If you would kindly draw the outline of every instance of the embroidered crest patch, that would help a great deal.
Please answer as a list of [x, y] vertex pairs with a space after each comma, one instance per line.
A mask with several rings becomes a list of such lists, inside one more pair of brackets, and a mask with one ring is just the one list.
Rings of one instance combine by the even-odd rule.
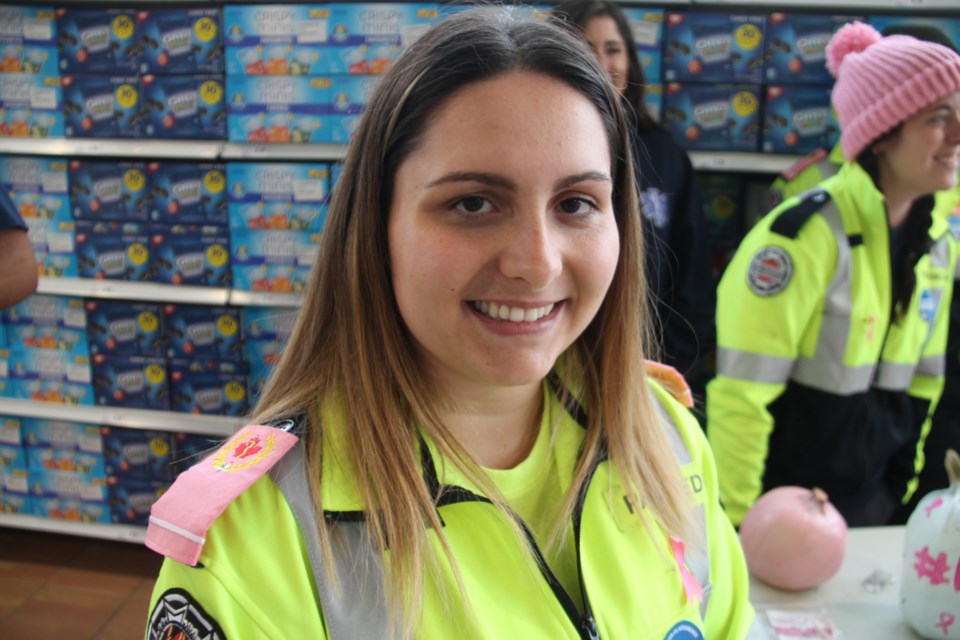
[[226, 637], [219, 625], [193, 598], [187, 591], [177, 588], [166, 590], [156, 604], [150, 616], [147, 640], [176, 640], [180, 639], [215, 640], [226, 640]]
[[664, 637], [664, 640], [704, 640], [704, 636], [699, 628], [692, 622], [684, 620], [674, 625], [667, 633]]
[[761, 296], [772, 296], [784, 290], [791, 280], [793, 273], [792, 259], [784, 248], [776, 246], [768, 246], [759, 250], [750, 263], [748, 271], [748, 284], [751, 291]]
[[245, 430], [238, 434], [212, 457], [212, 463], [217, 471], [238, 471], [256, 465], [269, 455], [275, 445], [275, 438], [271, 435], [252, 434]]

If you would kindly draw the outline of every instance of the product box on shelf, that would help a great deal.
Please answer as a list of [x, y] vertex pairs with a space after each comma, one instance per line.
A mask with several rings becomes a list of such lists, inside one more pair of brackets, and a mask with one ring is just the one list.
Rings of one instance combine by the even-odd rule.
[[755, 15], [697, 12], [669, 12], [666, 17], [666, 29], [663, 59], [663, 76], [666, 81], [731, 82], [760, 83], [762, 79], [763, 64], [765, 16]]
[[327, 122], [329, 129], [329, 138], [331, 142], [338, 143], [350, 142], [357, 127], [374, 88], [379, 80], [379, 76], [359, 76], [340, 75], [331, 77], [331, 95], [329, 115]]
[[56, 76], [15, 73], [0, 73], [0, 137], [28, 137], [39, 138], [60, 137], [64, 136], [65, 124], [63, 94], [60, 84], [60, 79]]
[[16, 208], [24, 219], [36, 219], [53, 220], [65, 222], [72, 222], [73, 218], [70, 212], [70, 198], [65, 194], [45, 194], [28, 191], [19, 191], [15, 189], [9, 193]]
[[767, 89], [762, 138], [762, 150], [766, 152], [804, 154], [817, 149], [830, 149], [840, 137], [840, 126], [830, 100], [831, 86], [781, 85], [769, 85]]
[[138, 11], [136, 15], [140, 38], [143, 48], [140, 69], [141, 73], [172, 74], [219, 73], [224, 71], [223, 58], [223, 36], [221, 12], [220, 8], [184, 8], [180, 9], [154, 9]]
[[8, 308], [2, 312], [4, 321], [8, 324], [52, 324], [72, 328], [85, 328], [87, 324], [83, 298], [41, 294], [35, 294]]
[[249, 408], [249, 400], [247, 390], [247, 367], [245, 363], [218, 360], [184, 359], [170, 359], [170, 370], [171, 404], [174, 411], [186, 413], [237, 416], [245, 415]]
[[243, 345], [240, 310], [235, 308], [197, 305], [184, 305], [168, 304], [163, 307], [164, 318], [163, 322], [167, 339], [167, 355], [171, 358], [207, 358], [238, 361], [243, 359]]
[[67, 137], [125, 138], [142, 136], [142, 121], [139, 80], [136, 76], [62, 76], [61, 83], [63, 90], [64, 130]]
[[765, 43], [764, 79], [772, 83], [830, 84], [834, 81], [826, 66], [825, 47], [835, 32], [846, 23], [865, 20], [864, 16], [792, 13], [774, 12], [768, 16]]
[[51, 470], [71, 472], [98, 478], [105, 477], [104, 459], [102, 453], [85, 452], [74, 449], [50, 447], [24, 447], [28, 470], [37, 471]]
[[736, 247], [742, 235], [740, 208], [742, 193], [742, 179], [739, 175], [718, 173], [700, 173], [698, 179], [708, 236], [713, 246]]
[[5, 470], [0, 470], [0, 479], [3, 483], [2, 490], [5, 492], [10, 492], [22, 495], [29, 495], [30, 491], [28, 473], [24, 465], [24, 468], [15, 468], [9, 467]]
[[240, 290], [270, 292], [303, 292], [306, 288], [319, 241], [319, 233], [292, 231], [259, 231], [233, 230], [231, 237], [231, 259], [234, 287]]
[[76, 242], [78, 258], [78, 268], [81, 276], [86, 278], [143, 281], [151, 278], [151, 257], [147, 224], [127, 222], [78, 220], [76, 224]]
[[38, 251], [34, 251], [35, 258], [38, 268], [38, 275], [42, 277], [61, 278], [74, 278], [79, 277], [78, 262], [75, 254], [60, 254]]
[[296, 77], [288, 76], [254, 77], [231, 76], [227, 75], [227, 138], [232, 142], [257, 143], [309, 143], [332, 142], [329, 126], [326, 121], [330, 107], [330, 87], [331, 81], [329, 77]]
[[29, 43], [56, 45], [57, 37], [55, 14], [53, 6], [14, 6], [6, 5], [0, 7], [0, 37], [18, 40]]
[[658, 122], [662, 122], [663, 106], [663, 85], [659, 84], [648, 84], [644, 90], [644, 104], [654, 121]]
[[0, 351], [0, 378], [6, 378], [4, 393], [7, 397], [59, 403], [89, 405], [93, 404], [93, 391], [89, 356], [54, 350], [15, 347]]
[[56, 497], [32, 497], [33, 515], [43, 518], [76, 522], [107, 524], [111, 524], [109, 507], [106, 502], [84, 500], [76, 498], [56, 496]]
[[88, 9], [58, 8], [56, 12], [61, 71], [70, 74], [114, 74], [137, 73], [143, 46], [140, 42], [134, 9]]
[[226, 71], [229, 76], [292, 75], [323, 75], [329, 73], [329, 65], [326, 59], [328, 34], [329, 10], [326, 5], [289, 5], [229, 5], [224, 8], [223, 22]]
[[55, 325], [17, 324], [7, 326], [7, 334], [10, 344], [32, 349], [53, 349], [81, 355], [89, 354], [86, 330], [62, 327]]
[[74, 159], [69, 162], [70, 199], [73, 204], [73, 219], [136, 221], [147, 221], [149, 201], [146, 176], [146, 163], [137, 161], [91, 161]]
[[172, 485], [169, 481], [128, 478], [121, 478], [114, 476], [109, 476], [107, 480], [111, 522], [118, 524], [146, 526], [152, 505]]
[[642, 7], [624, 7], [623, 11], [626, 16], [637, 47], [637, 52], [646, 82], [651, 83], [660, 82], [662, 61], [664, 10], [660, 9]]
[[97, 405], [160, 410], [170, 410], [167, 365], [166, 359], [146, 356], [136, 356], [120, 354], [109, 355], [99, 354], [92, 357], [93, 383]]
[[19, 446], [23, 444], [22, 424], [24, 419], [22, 418], [10, 416], [0, 416], [0, 444]]
[[74, 257], [75, 245], [75, 223], [71, 221], [65, 221], [53, 219], [35, 218], [24, 218], [27, 228], [27, 232], [30, 243], [34, 250], [35, 255], [62, 255], [72, 261]]
[[91, 300], [86, 301], [88, 340], [92, 354], [118, 354], [162, 357], [165, 353], [166, 342], [160, 305], [152, 303], [104, 300]]
[[106, 500], [107, 496], [106, 487], [106, 478], [101, 468], [99, 473], [86, 473], [75, 471], [65, 471], [47, 468], [41, 469], [28, 469], [27, 474], [29, 485], [29, 494], [35, 498], [67, 498], [101, 502]]
[[[324, 201], [329, 190], [329, 165], [325, 163], [273, 163], [269, 162], [241, 163], [234, 162], [227, 165], [227, 180], [229, 187], [229, 198], [231, 213], [235, 204], [264, 201], [288, 201], [296, 203], [318, 203]], [[234, 228], [245, 228], [247, 224], [239, 224]]]
[[339, 3], [330, 5], [328, 52], [329, 73], [339, 74], [384, 74], [402, 51], [439, 20], [438, 4], [392, 3]]
[[27, 515], [34, 515], [33, 500], [29, 495], [10, 492], [5, 490], [0, 485], [0, 513]]
[[933, 28], [943, 34], [953, 45], [955, 49], [960, 48], [960, 17], [953, 17], [909, 14], [911, 15], [903, 14], [899, 15], [872, 15], [867, 18], [868, 23], [882, 33], [892, 29], [896, 29], [904, 26]]
[[103, 441], [100, 431], [100, 427], [92, 424], [58, 420], [31, 418], [22, 418], [23, 443], [25, 447], [69, 449], [88, 453], [103, 454]]
[[689, 150], [707, 150], [757, 152], [759, 142], [761, 89], [759, 85], [671, 83], [665, 86], [663, 123], [675, 136], [679, 143]]
[[147, 177], [150, 203], [149, 216], [152, 221], [171, 224], [227, 225], [228, 221], [228, 207], [226, 175], [226, 165], [221, 163], [160, 162], [152, 162], [147, 165]]
[[222, 140], [226, 138], [227, 127], [224, 88], [224, 77], [220, 75], [188, 75], [170, 76], [149, 74], [141, 77], [143, 113], [143, 134], [149, 138]]
[[23, 470], [27, 469], [27, 458], [25, 448], [21, 445], [0, 444], [0, 473], [7, 473], [16, 470]]
[[26, 42], [21, 38], [11, 38], [0, 35], [0, 73], [14, 73], [37, 74], [49, 76], [58, 76], [60, 72], [59, 67], [59, 58], [56, 46], [51, 44], [35, 44]]
[[22, 218], [38, 218], [68, 221], [72, 220], [68, 192], [67, 161], [61, 158], [49, 158], [18, 156], [0, 156], [0, 188], [8, 193]]
[[168, 284], [221, 287], [230, 287], [232, 282], [230, 259], [230, 233], [228, 228], [208, 225], [164, 225], [156, 223], [151, 226], [151, 245], [153, 268], [152, 280]]
[[285, 230], [318, 232], [322, 230], [328, 211], [327, 198], [322, 201], [310, 202], [294, 202], [281, 200], [238, 203], [231, 205], [230, 222], [231, 229], [268, 230]]
[[174, 471], [175, 476], [193, 466], [218, 449], [224, 443], [224, 437], [204, 434], [175, 433], [172, 438], [174, 451], [173, 459]]
[[172, 446], [173, 434], [169, 432], [144, 430], [114, 427], [103, 427], [101, 431], [104, 441], [104, 458], [108, 476], [115, 476], [121, 478], [138, 478], [152, 480], [172, 480], [174, 470], [172, 465], [173, 453]]
[[244, 340], [244, 361], [248, 363], [250, 369], [248, 386], [253, 400], [257, 397], [265, 384], [273, 365], [279, 360], [283, 348], [291, 332], [298, 313], [297, 309], [265, 307], [244, 307], [242, 317]]

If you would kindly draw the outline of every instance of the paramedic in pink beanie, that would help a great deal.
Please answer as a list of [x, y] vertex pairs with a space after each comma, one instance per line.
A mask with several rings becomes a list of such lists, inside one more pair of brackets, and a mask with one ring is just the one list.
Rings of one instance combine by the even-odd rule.
[[856, 21], [839, 29], [826, 48], [827, 66], [836, 79], [832, 99], [841, 127], [841, 144], [846, 160], [837, 174], [774, 208], [746, 236], [718, 286], [718, 375], [707, 388], [707, 433], [717, 458], [721, 499], [735, 524], [762, 493], [785, 484], [823, 488], [852, 527], [889, 523], [897, 506], [908, 501], [917, 486], [917, 475], [924, 465], [923, 442], [943, 387], [949, 307], [957, 265], [957, 243], [951, 239], [947, 225], [931, 217], [935, 192], [955, 188], [960, 157], [960, 57], [948, 47], [902, 35], [883, 37], [871, 26]]

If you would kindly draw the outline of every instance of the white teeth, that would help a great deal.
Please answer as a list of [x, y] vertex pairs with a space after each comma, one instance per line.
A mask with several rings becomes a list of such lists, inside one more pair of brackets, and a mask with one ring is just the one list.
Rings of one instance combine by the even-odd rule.
[[555, 306], [552, 303], [543, 307], [531, 308], [512, 307], [491, 302], [483, 301], [476, 301], [473, 306], [486, 316], [503, 321], [516, 322], [534, 322], [549, 314]]

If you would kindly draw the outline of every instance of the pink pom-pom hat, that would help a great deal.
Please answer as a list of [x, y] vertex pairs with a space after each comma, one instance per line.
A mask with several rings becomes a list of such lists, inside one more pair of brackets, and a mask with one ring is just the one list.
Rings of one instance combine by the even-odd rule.
[[960, 90], [960, 56], [948, 47], [902, 35], [883, 37], [872, 27], [861, 22], [852, 22], [839, 29], [826, 47], [827, 67], [836, 78], [832, 94], [832, 102], [840, 122], [842, 148], [846, 159], [853, 160], [872, 142], [910, 116], [948, 94]]

